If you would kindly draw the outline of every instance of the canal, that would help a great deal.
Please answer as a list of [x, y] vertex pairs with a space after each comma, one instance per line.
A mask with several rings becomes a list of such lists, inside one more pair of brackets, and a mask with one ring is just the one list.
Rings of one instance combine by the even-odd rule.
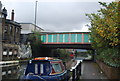
[[5, 65], [0, 65], [0, 79], [4, 80], [4, 79], [8, 80], [13, 79], [19, 79], [23, 76], [25, 68], [26, 68], [27, 62], [22, 62], [24, 63], [18, 63]]

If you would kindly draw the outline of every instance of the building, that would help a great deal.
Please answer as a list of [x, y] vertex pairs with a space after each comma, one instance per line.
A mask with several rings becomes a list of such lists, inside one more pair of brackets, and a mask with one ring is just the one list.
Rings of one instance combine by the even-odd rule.
[[[20, 37], [21, 29], [21, 25], [17, 22], [14, 21], [14, 10], [12, 10], [11, 17], [11, 19], [6, 19], [7, 15], [7, 10], [4, 8], [2, 11], [2, 15], [4, 15], [3, 19], [2, 17], [1, 19], [2, 23], [1, 21], [2, 25], [1, 27], [2, 31], [1, 29], [2, 35], [2, 55], [1, 56], [3, 57], [1, 57], [3, 61], [10, 60], [8, 61], [13, 60], [17, 59], [18, 52], [20, 43]], [[5, 10], [5, 14], [4, 12]]]
[[20, 23], [21, 25], [22, 31], [21, 29], [21, 34], [26, 34], [33, 33], [33, 31], [39, 32], [44, 31], [43, 29], [38, 26], [34, 25], [36, 24], [28, 23]]
[[21, 25], [21, 29], [22, 27], [21, 32], [21, 34], [20, 38], [21, 36], [20, 40], [21, 38], [20, 43], [21, 43], [20, 47], [21, 49], [20, 54], [20, 58], [30, 58], [32, 55], [32, 51], [29, 50], [31, 49], [30, 42], [28, 40], [29, 35], [33, 33], [33, 31], [38, 32], [45, 31], [43, 29], [31, 23], [20, 23]]
[[36, 24], [28, 23], [20, 23], [22, 29], [21, 32], [21, 43], [26, 43], [27, 41], [27, 39], [29, 35], [30, 34], [34, 32], [32, 31], [41, 32], [45, 30], [41, 28], [40, 27], [35, 25]]

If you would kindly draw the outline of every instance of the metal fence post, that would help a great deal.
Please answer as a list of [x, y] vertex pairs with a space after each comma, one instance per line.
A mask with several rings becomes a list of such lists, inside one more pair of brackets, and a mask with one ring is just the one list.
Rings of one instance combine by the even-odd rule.
[[72, 81], [75, 81], [75, 69], [73, 69], [72, 74]]
[[79, 74], [81, 77], [81, 61], [79, 64]]

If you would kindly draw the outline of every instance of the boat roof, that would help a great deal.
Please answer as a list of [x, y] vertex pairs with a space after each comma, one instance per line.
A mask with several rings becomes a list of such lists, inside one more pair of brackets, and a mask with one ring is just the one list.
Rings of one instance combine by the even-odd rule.
[[46, 61], [61, 61], [63, 60], [59, 59], [48, 57], [39, 57], [35, 58], [29, 61], [43, 61], [41, 62]]

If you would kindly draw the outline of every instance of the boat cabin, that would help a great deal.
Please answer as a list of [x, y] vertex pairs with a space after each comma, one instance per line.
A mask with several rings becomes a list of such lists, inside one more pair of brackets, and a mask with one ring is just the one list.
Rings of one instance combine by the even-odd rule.
[[66, 69], [65, 68], [64, 64], [63, 64], [62, 60], [58, 59], [51, 58], [49, 57], [43, 57], [39, 58], [36, 58], [32, 60], [29, 61], [27, 65], [26, 72], [25, 70], [25, 75], [24, 79], [29, 79], [33, 81], [37, 79], [39, 81], [40, 78], [40, 81], [44, 80], [47, 81], [60, 81], [64, 79], [64, 81], [67, 81], [68, 77], [68, 73]]

